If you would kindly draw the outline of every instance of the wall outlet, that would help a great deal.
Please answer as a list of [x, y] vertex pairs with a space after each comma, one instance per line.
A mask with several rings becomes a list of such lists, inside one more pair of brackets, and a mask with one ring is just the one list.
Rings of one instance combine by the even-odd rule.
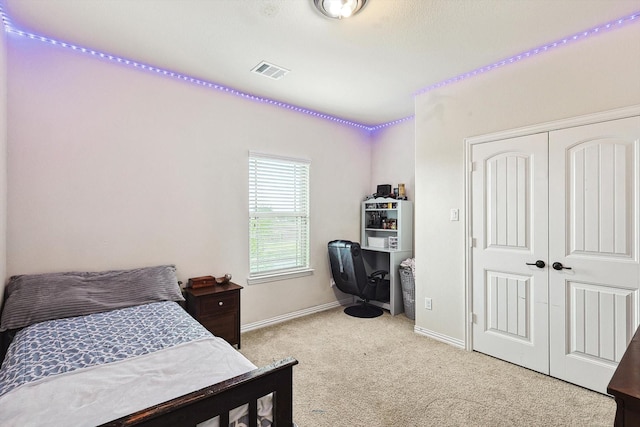
[[425, 309], [430, 310], [432, 310], [432, 299], [430, 298], [425, 298]]

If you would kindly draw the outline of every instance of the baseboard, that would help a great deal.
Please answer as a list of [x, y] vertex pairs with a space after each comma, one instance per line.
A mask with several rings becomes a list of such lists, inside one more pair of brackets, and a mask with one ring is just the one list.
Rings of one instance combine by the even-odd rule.
[[431, 338], [462, 349], [466, 349], [464, 340], [461, 340], [445, 335], [423, 328], [414, 325], [414, 332], [421, 335]]
[[251, 323], [241, 326], [241, 333], [277, 324], [286, 321], [305, 316], [327, 310], [345, 305], [353, 304], [353, 298], [349, 296], [349, 298], [308, 308], [261, 321]]

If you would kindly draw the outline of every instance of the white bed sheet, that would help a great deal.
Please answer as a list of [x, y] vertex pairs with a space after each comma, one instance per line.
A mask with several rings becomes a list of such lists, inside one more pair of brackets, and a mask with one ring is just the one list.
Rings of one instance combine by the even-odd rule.
[[[236, 376], [256, 368], [253, 364], [221, 338], [213, 337], [190, 342], [152, 353], [117, 362], [87, 368], [47, 378], [23, 385], [0, 397], [0, 426], [95, 426]], [[269, 395], [258, 402], [258, 415], [267, 415], [271, 413], [271, 399]], [[230, 422], [240, 417], [247, 407], [237, 409], [230, 414]], [[217, 419], [207, 425], [217, 425]]]

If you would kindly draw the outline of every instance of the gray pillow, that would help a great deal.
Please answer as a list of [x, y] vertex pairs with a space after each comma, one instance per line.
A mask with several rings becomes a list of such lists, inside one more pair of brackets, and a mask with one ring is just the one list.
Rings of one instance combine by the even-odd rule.
[[0, 323], [0, 332], [9, 329], [16, 329], [47, 320], [84, 315], [158, 301], [184, 301], [179, 287], [174, 264], [134, 269], [99, 272], [71, 272], [12, 276], [7, 286], [7, 293]]

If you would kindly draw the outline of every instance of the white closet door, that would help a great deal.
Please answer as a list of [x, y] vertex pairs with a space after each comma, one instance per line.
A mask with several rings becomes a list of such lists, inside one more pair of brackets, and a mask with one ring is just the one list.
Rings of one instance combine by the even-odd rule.
[[548, 267], [529, 265], [541, 261], [546, 263], [548, 256], [548, 197], [547, 193], [548, 165], [547, 152], [548, 134], [544, 133], [472, 146], [472, 158], [474, 169], [472, 176], [472, 225], [474, 244], [472, 251], [473, 263], [473, 349], [544, 373], [549, 373], [548, 324]]
[[638, 290], [640, 282], [640, 269], [638, 255], [638, 229], [640, 116], [550, 132], [549, 137], [549, 234], [550, 238], [549, 277], [550, 324], [550, 375], [603, 393], [638, 324]]

